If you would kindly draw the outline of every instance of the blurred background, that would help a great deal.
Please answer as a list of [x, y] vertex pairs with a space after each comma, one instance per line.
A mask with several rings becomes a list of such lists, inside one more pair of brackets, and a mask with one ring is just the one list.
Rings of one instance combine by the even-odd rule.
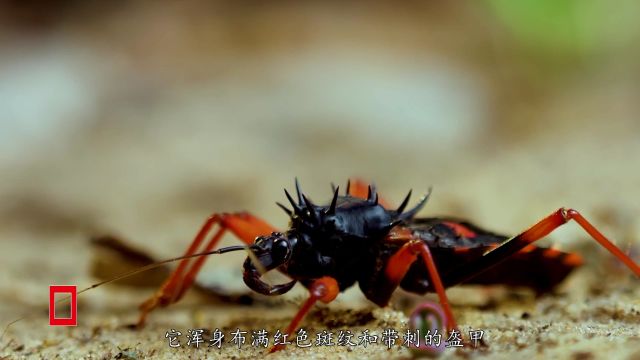
[[[284, 199], [282, 187], [292, 187], [295, 175], [314, 201], [329, 200], [331, 181], [342, 185], [350, 175], [374, 180], [385, 197], [396, 204], [411, 187], [420, 194], [433, 184], [434, 194], [422, 215], [454, 215], [468, 218], [494, 231], [517, 233], [561, 205], [577, 208], [627, 250], [639, 241], [640, 129], [640, 42], [639, 2], [559, 1], [412, 2], [388, 3], [261, 1], [109, 2], [67, 0], [58, 2], [6, 1], [0, 2], [0, 294], [3, 318], [17, 314], [14, 304], [43, 304], [43, 286], [53, 283], [91, 283], [87, 271], [91, 250], [86, 239], [102, 232], [116, 234], [159, 257], [180, 255], [206, 216], [217, 211], [248, 210], [283, 228], [288, 219], [273, 203]], [[573, 224], [552, 237], [565, 249], [576, 249], [589, 241]]]

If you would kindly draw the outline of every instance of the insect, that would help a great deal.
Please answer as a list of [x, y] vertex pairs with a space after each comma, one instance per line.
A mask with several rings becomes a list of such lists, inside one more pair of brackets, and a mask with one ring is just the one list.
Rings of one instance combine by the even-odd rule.
[[[357, 283], [366, 297], [378, 306], [386, 306], [397, 287], [419, 294], [436, 292], [446, 317], [448, 330], [456, 329], [457, 325], [444, 289], [461, 283], [474, 284], [500, 284], [526, 286], [541, 294], [552, 289], [583, 262], [579, 255], [531, 245], [570, 220], [574, 220], [592, 237], [640, 277], [640, 266], [605, 237], [576, 210], [560, 208], [520, 234], [510, 237], [490, 232], [469, 222], [454, 218], [416, 218], [417, 214], [427, 202], [431, 190], [407, 211], [411, 190], [397, 208], [392, 208], [378, 196], [375, 187], [360, 181], [348, 181], [345, 195], [340, 195], [338, 187], [333, 186], [333, 196], [327, 205], [316, 205], [302, 192], [296, 178], [297, 200], [284, 190], [292, 209], [277, 203], [290, 217], [289, 229], [282, 232], [250, 213], [216, 213], [208, 218], [198, 233], [175, 270], [154, 295], [141, 304], [138, 325], [142, 327], [150, 311], [177, 302], [192, 285], [206, 258], [198, 255], [250, 249], [249, 255], [244, 262], [243, 280], [249, 288], [263, 295], [279, 295], [288, 292], [298, 281], [309, 290], [309, 296], [287, 327], [289, 335], [296, 330], [305, 316], [317, 301], [329, 303], [341, 292]], [[272, 285], [260, 280], [263, 273], [277, 269], [293, 280], [284, 284]], [[230, 232], [246, 245], [213, 250], [226, 231]], [[217, 224], [218, 230], [204, 242]]]

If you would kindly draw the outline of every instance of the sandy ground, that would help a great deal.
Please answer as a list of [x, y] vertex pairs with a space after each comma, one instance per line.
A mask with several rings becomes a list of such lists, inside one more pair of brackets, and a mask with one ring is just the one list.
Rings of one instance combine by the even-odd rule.
[[[153, 313], [142, 331], [128, 328], [137, 318], [137, 305], [153, 292], [152, 286], [122, 287], [110, 284], [80, 295], [77, 328], [48, 327], [47, 320], [48, 285], [76, 284], [81, 288], [97, 282], [91, 270], [97, 255], [115, 275], [123, 269], [116, 259], [98, 256], [89, 239], [110, 233], [159, 259], [181, 254], [204, 219], [213, 212], [249, 210], [283, 229], [288, 219], [273, 203], [285, 199], [281, 188], [292, 188], [295, 175], [316, 201], [330, 198], [329, 182], [344, 183], [350, 175], [375, 180], [383, 196], [397, 204], [411, 187], [418, 194], [433, 184], [434, 194], [421, 216], [452, 215], [468, 218], [488, 229], [508, 234], [518, 233], [562, 205], [578, 209], [636, 261], [640, 261], [640, 169], [637, 165], [640, 146], [637, 55], [623, 44], [587, 58], [548, 59], [516, 51], [519, 45], [474, 7], [433, 5], [408, 12], [398, 9], [304, 5], [276, 8], [225, 6], [210, 12], [209, 5], [164, 7], [142, 3], [128, 8], [60, 15], [60, 19], [29, 24], [38, 36], [3, 35], [11, 41], [0, 67], [2, 99], [0, 127], [0, 318], [2, 324], [27, 315], [9, 329], [0, 342], [0, 359], [30, 359], [257, 358], [408, 358], [413, 355], [403, 346], [295, 347], [268, 356], [265, 349], [246, 345], [239, 350], [227, 343], [221, 348], [186, 346], [188, 329], [223, 330], [228, 341], [232, 330], [283, 330], [305, 297], [302, 288], [276, 299], [259, 299], [249, 306], [224, 302], [194, 291], [176, 305]], [[484, 330], [484, 348], [446, 349], [442, 358], [483, 358], [640, 359], [640, 281], [574, 224], [567, 224], [541, 243], [581, 254], [587, 262], [552, 293], [538, 298], [523, 289], [460, 287], [447, 290], [465, 339], [469, 330]], [[366, 329], [379, 336], [386, 327], [403, 333], [411, 308], [424, 299], [398, 293], [389, 308], [376, 308], [354, 288], [329, 305], [316, 308], [303, 323], [312, 338], [316, 332], [350, 330], [358, 336]], [[210, 258], [198, 281], [236, 293], [247, 292], [241, 279], [241, 253]], [[165, 335], [171, 328], [183, 332], [180, 348], [171, 348]], [[149, 274], [142, 282], [158, 281]]]
[[[81, 287], [95, 283], [89, 272], [97, 252], [89, 245], [89, 237], [105, 233], [104, 226], [86, 226], [82, 210], [75, 213], [70, 208], [53, 209], [38, 203], [28, 205], [31, 216], [25, 216], [14, 207], [12, 211], [19, 214], [3, 231], [1, 313], [4, 322], [26, 315], [30, 317], [11, 326], [2, 341], [1, 355], [6, 358], [85, 358], [89, 359], [194, 358], [251, 358], [266, 354], [265, 349], [246, 345], [239, 350], [227, 342], [222, 349], [186, 346], [188, 329], [221, 329], [230, 340], [232, 330], [267, 330], [270, 334], [285, 327], [304, 298], [301, 288], [277, 300], [258, 300], [254, 305], [244, 306], [216, 301], [205, 295], [194, 293], [175, 306], [154, 312], [144, 330], [132, 330], [128, 328], [137, 318], [136, 306], [152, 292], [151, 288], [133, 288], [108, 285], [80, 296], [79, 326], [74, 328], [52, 328], [47, 325], [47, 285], [52, 284], [77, 284]], [[563, 243], [562, 247], [582, 254], [588, 262], [574, 274], [554, 293], [537, 298], [527, 291], [476, 287], [453, 288], [448, 291], [456, 315], [464, 334], [473, 329], [484, 329], [486, 346], [479, 349], [445, 350], [443, 358], [513, 358], [516, 354], [533, 358], [570, 358], [581, 359], [602, 358], [635, 359], [640, 356], [640, 289], [637, 279], [572, 224], [552, 237]], [[350, 330], [358, 336], [365, 328], [378, 335], [387, 327], [403, 332], [406, 328], [407, 314], [420, 299], [398, 294], [390, 308], [380, 309], [367, 302], [356, 289], [352, 289], [332, 304], [313, 311], [303, 324], [311, 336], [326, 329], [337, 334], [341, 330]], [[399, 345], [388, 350], [384, 344], [370, 346], [289, 348], [268, 358], [407, 358], [413, 355], [405, 348]], [[210, 260], [200, 281], [244, 293], [240, 272], [241, 254]], [[608, 234], [635, 242], [637, 220], [607, 206], [585, 211]], [[137, 238], [130, 236], [126, 240], [159, 257], [171, 256], [172, 245], [177, 253], [185, 243], [158, 242], [151, 236]], [[531, 209], [526, 209], [516, 218], [531, 222], [549, 209], [541, 204]], [[171, 348], [165, 335], [171, 328], [182, 332], [181, 348]], [[192, 226], [168, 225], [186, 237], [198, 225], [194, 219]], [[112, 224], [110, 231], [122, 234], [142, 233], [146, 227], [132, 227], [127, 232]], [[147, 228], [150, 234], [162, 234], [161, 221]], [[467, 181], [457, 185], [442, 185], [469, 190], [476, 182]], [[520, 212], [516, 206], [509, 206], [509, 212]], [[600, 194], [591, 192], [590, 198], [600, 198]], [[558, 195], [567, 188], [558, 185]], [[628, 197], [621, 197], [618, 202], [623, 205]], [[284, 217], [275, 212], [274, 217], [284, 221]], [[489, 213], [491, 200], [484, 203]], [[121, 271], [114, 262], [114, 274]], [[452, 197], [453, 204], [463, 199]], [[637, 248], [629, 242], [634, 255]], [[437, 195], [431, 203], [438, 204]], [[637, 205], [631, 200], [626, 206]], [[567, 193], [578, 192], [574, 187]]]

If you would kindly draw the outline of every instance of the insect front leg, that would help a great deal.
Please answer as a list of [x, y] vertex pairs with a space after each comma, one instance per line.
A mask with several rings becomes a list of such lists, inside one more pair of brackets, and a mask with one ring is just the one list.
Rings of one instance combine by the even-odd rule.
[[[313, 306], [318, 300], [324, 303], [328, 303], [334, 300], [338, 295], [340, 290], [337, 281], [331, 277], [326, 276], [315, 280], [308, 286], [310, 295], [294, 317], [288, 327], [286, 332], [287, 336], [294, 332], [298, 327], [300, 323]], [[269, 352], [272, 353], [280, 350], [284, 347], [281, 345], [276, 345], [271, 348]]]
[[[200, 252], [212, 251], [224, 234], [226, 230], [230, 230], [234, 235], [247, 245], [252, 245], [256, 237], [274, 232], [276, 229], [264, 221], [248, 213], [243, 212], [231, 214], [224, 213], [220, 214], [216, 213], [210, 216], [205, 222], [186, 251], [185, 257]], [[161, 286], [156, 293], [140, 305], [140, 316], [137, 324], [139, 328], [144, 325], [147, 315], [157, 307], [164, 307], [176, 302], [181, 298], [193, 283], [197, 274], [206, 260], [206, 256], [193, 259], [183, 259], [174, 271]], [[206, 244], [203, 249], [199, 251], [202, 243], [215, 225], [220, 227]]]
[[508, 258], [511, 255], [521, 250], [534, 242], [543, 238], [560, 226], [571, 220], [577, 222], [591, 237], [625, 264], [636, 276], [640, 277], [640, 266], [609, 240], [589, 222], [577, 211], [573, 209], [560, 208], [531, 227], [520, 234], [505, 241], [476, 260], [454, 270], [446, 274], [447, 284], [452, 285], [457, 284], [465, 281]]

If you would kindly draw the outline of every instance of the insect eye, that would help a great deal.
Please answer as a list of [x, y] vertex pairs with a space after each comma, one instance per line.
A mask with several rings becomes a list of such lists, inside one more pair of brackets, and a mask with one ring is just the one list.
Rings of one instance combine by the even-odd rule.
[[290, 250], [289, 245], [287, 241], [283, 239], [277, 239], [273, 244], [272, 248], [273, 256], [276, 258], [285, 258], [288, 254]]

